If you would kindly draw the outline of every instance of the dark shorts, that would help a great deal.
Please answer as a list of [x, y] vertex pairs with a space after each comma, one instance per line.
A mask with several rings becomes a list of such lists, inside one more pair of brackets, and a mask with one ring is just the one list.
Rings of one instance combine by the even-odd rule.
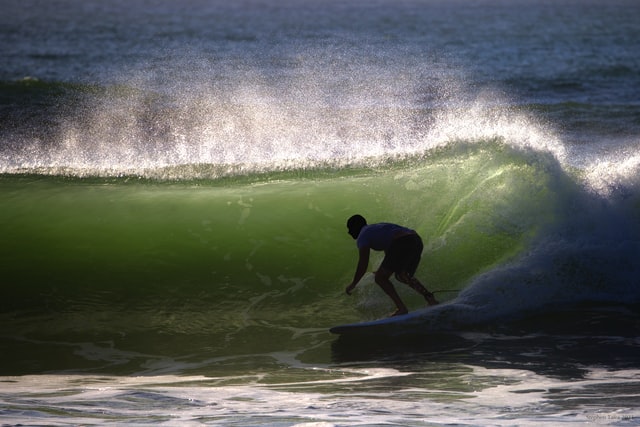
[[423, 249], [423, 243], [420, 237], [416, 234], [412, 234], [395, 239], [389, 248], [385, 253], [385, 257], [380, 266], [385, 269], [392, 272], [397, 273], [407, 272], [410, 276], [414, 275], [420, 262]]

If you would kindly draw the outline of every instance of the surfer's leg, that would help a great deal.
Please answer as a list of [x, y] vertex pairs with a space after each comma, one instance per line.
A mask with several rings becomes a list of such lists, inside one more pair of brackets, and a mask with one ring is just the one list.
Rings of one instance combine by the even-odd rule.
[[439, 303], [431, 292], [430, 293], [419, 280], [406, 272], [400, 272], [395, 275], [399, 281], [408, 285], [417, 292], [423, 296], [429, 305], [436, 305]]
[[375, 281], [392, 300], [398, 309], [392, 314], [392, 316], [404, 314], [409, 313], [407, 308], [400, 298], [395, 288], [390, 280], [392, 272], [388, 270], [381, 266], [375, 273]]
[[424, 285], [417, 279], [414, 276], [420, 262], [423, 249], [423, 244], [421, 238], [417, 235], [411, 235], [400, 240], [401, 245], [398, 249], [402, 256], [397, 258], [395, 272], [396, 270], [395, 278], [401, 282], [408, 285], [417, 292], [423, 296], [429, 305], [436, 305], [438, 302], [432, 293], [428, 291]]

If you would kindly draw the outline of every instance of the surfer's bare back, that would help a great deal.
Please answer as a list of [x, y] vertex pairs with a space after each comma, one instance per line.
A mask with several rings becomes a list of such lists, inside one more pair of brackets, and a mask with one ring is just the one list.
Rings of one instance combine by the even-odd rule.
[[368, 225], [365, 218], [360, 215], [354, 215], [347, 220], [348, 232], [356, 242], [359, 252], [359, 259], [353, 280], [346, 289], [346, 293], [350, 295], [368, 269], [370, 250], [385, 251], [385, 257], [375, 274], [375, 281], [393, 301], [398, 309], [391, 316], [409, 313], [408, 309], [398, 295], [390, 279], [393, 272], [397, 280], [408, 285], [423, 296], [429, 305], [435, 305], [439, 303], [432, 294], [414, 276], [420, 261], [423, 248], [422, 240], [416, 231], [396, 224], [388, 223], [380, 223]]

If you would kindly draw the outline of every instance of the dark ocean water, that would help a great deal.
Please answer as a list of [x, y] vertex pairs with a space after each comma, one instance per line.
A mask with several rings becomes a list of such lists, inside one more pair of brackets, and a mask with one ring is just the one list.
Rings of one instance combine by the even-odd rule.
[[[42, 425], [113, 424], [327, 426], [366, 425], [639, 425], [640, 230], [640, 3], [631, 0], [275, 1], [40, 1], [0, 1], [0, 417], [5, 424]], [[343, 293], [354, 271], [357, 253], [344, 223], [356, 211], [375, 221], [394, 221], [417, 229], [426, 243], [418, 275], [444, 304], [430, 309], [408, 289], [398, 288], [416, 318], [377, 335], [349, 339], [329, 334], [331, 326], [385, 317], [393, 307], [368, 275], [350, 298]], [[382, 258], [376, 253], [369, 268], [373, 271]]]

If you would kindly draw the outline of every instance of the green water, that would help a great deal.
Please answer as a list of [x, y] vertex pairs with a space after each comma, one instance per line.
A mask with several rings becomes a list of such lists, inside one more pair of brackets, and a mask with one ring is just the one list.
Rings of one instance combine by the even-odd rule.
[[[352, 276], [356, 259], [355, 245], [346, 231], [345, 219], [357, 211], [372, 221], [393, 221], [415, 228], [424, 237], [425, 249], [417, 275], [444, 301], [451, 300], [475, 276], [518, 255], [542, 229], [555, 221], [566, 176], [559, 175], [554, 162], [544, 155], [514, 151], [495, 143], [460, 147], [368, 169], [328, 170], [252, 176], [220, 181], [194, 180], [168, 181], [127, 178], [88, 179], [41, 176], [3, 176], [0, 181], [0, 227], [6, 243], [0, 251], [4, 281], [2, 288], [3, 333], [33, 339], [72, 341], [118, 340], [117, 348], [174, 355], [195, 349], [193, 336], [206, 336], [211, 356], [263, 353], [287, 347], [312, 347], [303, 330], [325, 329], [335, 324], [379, 317], [390, 311], [390, 303], [368, 277], [351, 299], [343, 293]], [[412, 310], [424, 306], [421, 297], [402, 287], [401, 294]], [[370, 268], [373, 272], [383, 256], [374, 254]]]

